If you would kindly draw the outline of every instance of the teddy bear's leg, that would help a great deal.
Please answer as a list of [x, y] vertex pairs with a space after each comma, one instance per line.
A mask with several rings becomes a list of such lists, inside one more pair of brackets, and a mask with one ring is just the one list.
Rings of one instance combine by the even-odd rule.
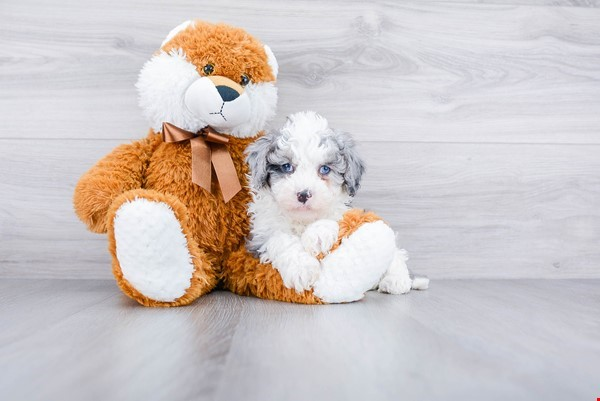
[[254, 296], [265, 299], [306, 304], [320, 304], [324, 303], [310, 291], [297, 292], [292, 288], [286, 288], [280, 274], [271, 264], [263, 263], [246, 250], [245, 246], [242, 244], [238, 250], [229, 255], [223, 265], [223, 274], [222, 281], [225, 288], [237, 294], [248, 296]]
[[322, 271], [313, 288], [313, 293], [324, 302], [331, 303], [352, 302], [363, 298], [365, 293], [376, 286], [389, 268], [396, 254], [395, 234], [392, 229], [373, 213], [353, 209], [346, 213], [340, 223], [340, 233], [338, 243], [332, 248], [331, 252], [322, 259]]
[[322, 267], [320, 276], [313, 289], [299, 293], [292, 289], [285, 287], [278, 271], [269, 264], [260, 263], [258, 259], [251, 255], [243, 246], [226, 260], [223, 267], [223, 282], [226, 288], [241, 295], [251, 295], [266, 299], [309, 304], [353, 302], [361, 299], [365, 293], [377, 285], [390, 266], [396, 252], [395, 233], [379, 217], [372, 213], [359, 210], [348, 211], [339, 223], [339, 237], [329, 254], [322, 259]]
[[111, 205], [107, 219], [110, 252], [113, 260], [113, 272], [119, 286], [126, 295], [146, 306], [175, 306], [186, 305], [215, 287], [217, 283], [217, 276], [206, 256], [199, 248], [188, 228], [186, 208], [176, 197], [150, 190], [138, 189], [126, 192], [117, 198]]

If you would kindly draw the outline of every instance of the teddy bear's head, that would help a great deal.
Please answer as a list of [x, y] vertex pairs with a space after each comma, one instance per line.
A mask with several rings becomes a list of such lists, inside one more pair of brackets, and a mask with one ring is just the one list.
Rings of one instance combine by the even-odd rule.
[[196, 132], [209, 125], [218, 131], [242, 138], [256, 135], [275, 114], [277, 98], [277, 90], [274, 84], [278, 70], [277, 62], [269, 47], [261, 43], [242, 29], [223, 24], [212, 24], [200, 21], [187, 21], [172, 30], [163, 42], [160, 50], [142, 67], [137, 84], [140, 104], [154, 131], [159, 132], [164, 121], [189, 131]]

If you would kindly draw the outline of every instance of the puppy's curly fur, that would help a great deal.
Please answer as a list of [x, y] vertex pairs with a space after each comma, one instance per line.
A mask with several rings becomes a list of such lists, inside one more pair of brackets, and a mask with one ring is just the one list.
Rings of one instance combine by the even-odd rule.
[[[352, 221], [360, 220], [362, 224], [380, 222], [379, 218], [373, 214], [350, 209], [351, 201], [359, 187], [364, 165], [349, 134], [330, 129], [325, 118], [313, 112], [301, 112], [290, 116], [282, 129], [265, 135], [249, 146], [247, 159], [251, 170], [250, 182], [253, 190], [253, 200], [249, 207], [252, 225], [250, 238], [247, 245], [249, 250], [257, 255], [263, 263], [271, 263], [279, 272], [286, 287], [294, 289], [299, 292], [321, 287], [320, 280], [323, 270], [323, 262], [327, 255], [335, 251], [357, 226]], [[404, 293], [410, 291], [412, 283], [406, 264], [406, 252], [391, 245], [391, 260], [386, 259], [389, 264], [375, 283], [383, 293]]]

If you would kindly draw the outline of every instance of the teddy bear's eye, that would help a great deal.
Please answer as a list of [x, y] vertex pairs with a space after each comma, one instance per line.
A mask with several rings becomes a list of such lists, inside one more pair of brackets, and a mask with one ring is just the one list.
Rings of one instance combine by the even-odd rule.
[[214, 70], [214, 65], [210, 63], [208, 64], [207, 64], [203, 67], [203, 71], [205, 75], [209, 75], [213, 74]]
[[241, 86], [245, 86], [249, 84], [250, 80], [249, 76], [245, 74], [242, 74], [240, 80], [240, 84]]

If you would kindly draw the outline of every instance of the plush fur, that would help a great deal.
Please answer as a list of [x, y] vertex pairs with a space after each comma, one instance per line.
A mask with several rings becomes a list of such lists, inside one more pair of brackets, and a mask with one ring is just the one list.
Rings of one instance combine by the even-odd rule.
[[[339, 207], [339, 201], [348, 197], [356, 190], [362, 169], [355, 167], [339, 178], [344, 190], [334, 196], [337, 206], [330, 208], [330, 215], [339, 219], [335, 223], [339, 230], [336, 239], [332, 228], [328, 239], [336, 250], [323, 257], [322, 263], [332, 265], [330, 285], [299, 292], [286, 286], [279, 272], [268, 263], [262, 263], [246, 250], [245, 242], [250, 230], [248, 207], [251, 197], [247, 179], [249, 172], [245, 159], [246, 148], [261, 136], [266, 121], [274, 115], [277, 95], [274, 84], [278, 67], [272, 51], [241, 29], [219, 24], [192, 21], [182, 24], [169, 33], [161, 48], [142, 69], [137, 85], [142, 109], [152, 128], [146, 138], [117, 147], [82, 176], [75, 188], [74, 205], [77, 215], [93, 232], [107, 233], [114, 275], [118, 285], [125, 294], [146, 307], [187, 305], [220, 285], [236, 293], [283, 301], [314, 304], [355, 300], [365, 290], [342, 278], [352, 277], [372, 260], [381, 256], [381, 248], [374, 242], [356, 256], [357, 248], [343, 245], [370, 224], [378, 224], [377, 218], [361, 212], [351, 213]], [[225, 204], [217, 180], [213, 178], [210, 192], [192, 183], [190, 142], [164, 143], [160, 133], [163, 122], [169, 122], [189, 131], [197, 131], [209, 124], [229, 138], [228, 148], [243, 189]], [[333, 259], [347, 261], [350, 254], [356, 257], [342, 265]], [[313, 246], [312, 252], [323, 251], [324, 247]], [[368, 237], [376, 242], [378, 237], [370, 233]], [[210, 110], [220, 102], [220, 110]]]
[[[229, 257], [223, 264], [223, 287], [241, 295], [255, 296], [267, 299], [306, 304], [319, 304], [339, 302], [348, 302], [360, 299], [375, 283], [357, 283], [356, 278], [350, 277], [346, 274], [358, 266], [362, 266], [364, 270], [372, 267], [368, 260], [372, 256], [371, 252], [376, 254], [381, 249], [376, 243], [371, 251], [361, 255], [354, 261], [347, 261], [346, 265], [332, 266], [331, 273], [327, 278], [335, 281], [327, 288], [321, 288], [322, 292], [317, 295], [313, 289], [298, 292], [293, 288], [286, 287], [279, 272], [268, 263], [260, 263], [247, 248], [242, 246]], [[338, 238], [331, 251], [331, 256], [335, 254], [334, 250], [354, 235], [362, 227], [381, 220], [375, 214], [355, 209], [350, 209], [344, 214], [339, 222]], [[346, 259], [347, 253], [342, 251], [338, 255]], [[375, 272], [377, 277], [381, 277], [382, 272]], [[321, 260], [324, 255], [320, 255]]]
[[[74, 204], [78, 216], [93, 232], [108, 233], [110, 251], [113, 258], [113, 272], [123, 292], [145, 306], [169, 306], [184, 305], [216, 287], [222, 274], [222, 263], [232, 252], [242, 247], [249, 230], [247, 207], [250, 197], [246, 182], [247, 170], [244, 153], [247, 146], [259, 136], [268, 118], [274, 114], [276, 97], [273, 53], [243, 30], [225, 25], [196, 21], [182, 25], [170, 34], [160, 50], [143, 68], [137, 85], [140, 96], [140, 105], [153, 128], [146, 138], [116, 148], [82, 176], [75, 189]], [[223, 201], [216, 178], [210, 193], [191, 182], [191, 153], [189, 141], [175, 144], [163, 142], [158, 131], [162, 122], [167, 121], [188, 130], [197, 130], [207, 125], [202, 115], [185, 104], [185, 93], [199, 80], [208, 79], [203, 68], [208, 62], [215, 67], [210, 78], [219, 77], [238, 91], [247, 94], [252, 115], [244, 122], [221, 133], [229, 135], [228, 147], [243, 189], [227, 203]], [[160, 252], [146, 254], [139, 249], [141, 244], [168, 250], [159, 256]], [[243, 90], [236, 83], [246, 73], [251, 81]], [[159, 235], [166, 231], [173, 235]], [[192, 266], [184, 260], [191, 260]]]
[[154, 299], [161, 301], [172, 301], [184, 295], [188, 288], [195, 269], [190, 252], [187, 246], [187, 240], [180, 223], [172, 208], [167, 203], [152, 201], [147, 198], [140, 197], [123, 203], [116, 212], [113, 221], [114, 242], [122, 245], [116, 250], [116, 257], [119, 261], [123, 278], [141, 291]]
[[[109, 251], [112, 257], [113, 272], [118, 285], [125, 294], [145, 306], [176, 306], [188, 304], [199, 297], [215, 288], [218, 282], [217, 262], [214, 257], [202, 250], [200, 246], [202, 239], [195, 235], [190, 226], [190, 216], [189, 209], [175, 196], [153, 190], [141, 189], [126, 191], [114, 200], [107, 214], [109, 247]], [[164, 270], [169, 270], [173, 276], [168, 276], [156, 274], [160, 266], [156, 266], [155, 277], [149, 277], [146, 273], [148, 269], [144, 266], [136, 273], [146, 275], [146, 285], [141, 287], [129, 281], [121, 266], [121, 261], [118, 254], [116, 233], [114, 228], [117, 214], [125, 205], [134, 206], [141, 200], [155, 204], [172, 212], [181, 227], [181, 234], [186, 238], [187, 253], [191, 258], [194, 270], [190, 279], [189, 272], [186, 268], [174, 272], [172, 260], [162, 260], [162, 264], [172, 264]], [[139, 236], [126, 238], [126, 242], [119, 245], [128, 248], [128, 242], [148, 242], [160, 249], [168, 247], [173, 244], [175, 249], [180, 248], [181, 243], [178, 238], [172, 243], [152, 244], [153, 237]], [[155, 294], [162, 291], [166, 287], [178, 287], [184, 293], [175, 299], [168, 300]], [[156, 231], [164, 231], [164, 226], [172, 226], [172, 219], [154, 221]], [[188, 285], [178, 286], [182, 282]]]
[[[187, 21], [171, 31], [165, 40], [159, 52], [152, 57], [143, 67], [137, 83], [141, 107], [153, 130], [159, 133], [163, 122], [167, 121], [179, 127], [194, 133], [209, 125], [221, 132], [225, 132], [237, 137], [253, 137], [264, 128], [265, 123], [274, 116], [277, 98], [277, 90], [274, 84], [278, 69], [274, 55], [268, 46], [263, 45], [243, 30], [223, 24], [211, 24], [200, 21]], [[209, 77], [226, 77], [233, 84], [238, 84], [243, 74], [251, 80], [237, 99], [223, 103]], [[198, 113], [196, 108], [198, 102], [211, 108], [214, 113]], [[235, 118], [237, 112], [244, 112], [249, 118], [242, 121]], [[209, 75], [204, 71], [204, 67], [210, 64], [214, 71]], [[214, 112], [222, 111], [224, 117]]]

